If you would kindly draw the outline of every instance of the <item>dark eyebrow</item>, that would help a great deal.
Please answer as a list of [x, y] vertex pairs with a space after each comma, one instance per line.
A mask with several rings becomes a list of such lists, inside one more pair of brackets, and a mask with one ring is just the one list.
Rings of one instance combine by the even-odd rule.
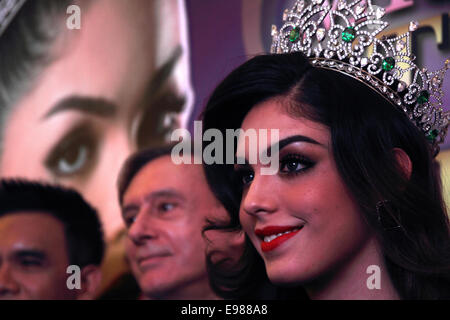
[[271, 146], [267, 149], [267, 155], [270, 156], [272, 148], [278, 145], [278, 150], [280, 151], [285, 147], [290, 144], [296, 142], [304, 142], [320, 146], [326, 148], [325, 145], [324, 145], [313, 139], [306, 136], [300, 135], [293, 135], [295, 136], [290, 136], [279, 141]]
[[[57, 102], [41, 119], [45, 120], [58, 113], [66, 111], [77, 111], [106, 118], [110, 118], [115, 116], [119, 108], [115, 103], [102, 98], [98, 98], [76, 95], [71, 95]], [[182, 50], [181, 46], [177, 46], [170, 57], [156, 72], [152, 74], [148, 85], [140, 104], [144, 104], [152, 97], [158, 93], [164, 85], [167, 80], [170, 76], [177, 62], [180, 58], [182, 54]]]
[[118, 109], [117, 105], [105, 99], [101, 98], [95, 98], [83, 96], [73, 95], [62, 99], [53, 106], [41, 119], [45, 120], [54, 115], [66, 111], [77, 111], [94, 115], [106, 118], [114, 117]]
[[132, 203], [130, 204], [129, 204], [123, 207], [121, 211], [123, 217], [128, 211], [139, 211], [140, 206], [136, 204]]
[[145, 198], [146, 200], [158, 198], [163, 197], [175, 197], [183, 200], [187, 199], [181, 193], [173, 189], [162, 189], [164, 190], [160, 190], [152, 192], [145, 196]]
[[16, 251], [15, 250], [14, 256], [16, 256], [18, 258], [26, 258], [30, 257], [42, 260], [45, 260], [47, 257], [46, 253], [43, 252], [43, 251], [36, 249], [20, 249]]
[[[320, 146], [326, 148], [326, 146], [309, 137], [301, 135], [293, 135], [295, 136], [290, 136], [281, 140], [274, 144], [269, 147], [266, 151], [267, 156], [271, 157], [271, 151], [274, 147], [278, 145], [278, 150], [280, 151], [285, 147], [290, 144], [294, 142], [304, 142]], [[245, 161], [244, 167], [250, 164], [246, 158], [236, 157], [236, 160], [240, 159]], [[237, 161], [238, 166], [239, 165], [239, 161]]]
[[[151, 192], [144, 196], [145, 201], [151, 201], [157, 198], [166, 197], [174, 197], [184, 201], [186, 200], [185, 196], [179, 192], [173, 189], [162, 189], [164, 190], [160, 190], [152, 192]], [[138, 210], [140, 209], [140, 205], [135, 203], [132, 203], [125, 205], [122, 210], [122, 215], [124, 215], [127, 211]]]

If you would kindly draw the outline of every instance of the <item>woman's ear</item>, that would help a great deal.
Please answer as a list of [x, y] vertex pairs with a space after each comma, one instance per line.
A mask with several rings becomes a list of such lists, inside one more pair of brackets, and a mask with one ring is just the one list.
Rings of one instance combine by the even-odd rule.
[[412, 172], [412, 163], [410, 158], [406, 152], [402, 149], [398, 148], [394, 148], [393, 150], [396, 161], [408, 181], [410, 179]]

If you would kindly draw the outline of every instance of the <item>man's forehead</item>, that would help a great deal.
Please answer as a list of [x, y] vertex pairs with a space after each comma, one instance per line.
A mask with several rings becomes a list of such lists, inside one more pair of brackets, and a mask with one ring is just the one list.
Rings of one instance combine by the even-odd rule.
[[30, 241], [36, 243], [44, 243], [55, 237], [58, 237], [58, 230], [63, 231], [63, 224], [49, 213], [37, 211], [18, 211], [14, 212], [8, 213], [0, 217], [0, 240], [5, 241], [8, 239], [12, 240], [21, 238], [23, 243]]
[[166, 155], [158, 158], [148, 163], [138, 171], [138, 172], [133, 178], [124, 195], [124, 200], [125, 204], [129, 200], [145, 196], [151, 193], [157, 193], [164, 190], [171, 190], [183, 194], [194, 191], [192, 188], [193, 184], [204, 180], [202, 165], [186, 164], [180, 164], [178, 165], [172, 162], [170, 155]]
[[0, 217], [0, 253], [3, 259], [18, 257], [22, 255], [26, 256], [31, 255], [55, 262], [67, 258], [67, 244], [65, 236], [63, 223], [49, 213], [36, 211], [38, 212], [15, 212], [9, 213]]

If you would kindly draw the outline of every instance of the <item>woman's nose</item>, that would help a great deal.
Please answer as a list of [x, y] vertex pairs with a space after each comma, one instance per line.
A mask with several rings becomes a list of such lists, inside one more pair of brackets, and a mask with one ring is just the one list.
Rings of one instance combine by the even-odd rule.
[[278, 198], [272, 183], [273, 176], [264, 175], [255, 175], [255, 177], [248, 188], [247, 192], [243, 195], [242, 208], [244, 212], [250, 215], [257, 216], [261, 214], [268, 213], [272, 213], [277, 210], [278, 202]]

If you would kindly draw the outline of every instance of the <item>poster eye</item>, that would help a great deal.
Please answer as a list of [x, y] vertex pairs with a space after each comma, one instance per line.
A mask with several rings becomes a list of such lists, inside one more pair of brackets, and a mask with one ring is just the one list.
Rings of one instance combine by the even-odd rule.
[[45, 165], [50, 172], [57, 177], [67, 177], [81, 174], [87, 172], [92, 165], [97, 155], [97, 145], [98, 143], [95, 135], [91, 130], [81, 126], [79, 129], [72, 131], [63, 138], [49, 154], [45, 163]]

